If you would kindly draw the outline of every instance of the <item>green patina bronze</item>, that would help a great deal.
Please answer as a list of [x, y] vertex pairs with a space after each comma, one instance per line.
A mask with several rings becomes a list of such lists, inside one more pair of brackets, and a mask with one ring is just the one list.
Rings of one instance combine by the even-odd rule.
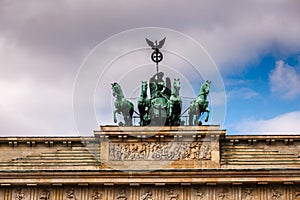
[[[132, 118], [134, 110], [134, 106], [132, 102], [131, 102], [125, 98], [122, 90], [120, 85], [116, 82], [111, 84], [112, 88], [112, 91], [113, 95], [115, 98], [114, 106], [115, 108], [113, 112], [114, 116], [114, 122], [117, 123], [116, 113], [121, 114], [123, 115], [125, 124], [123, 125], [128, 126], [132, 126]], [[122, 123], [121, 123], [118, 125], [122, 125]]]
[[140, 126], [146, 126], [150, 124], [150, 119], [151, 121], [149, 114], [151, 103], [149, 97], [148, 99], [147, 91], [148, 85], [146, 81], [142, 81], [141, 92], [141, 94], [138, 100], [138, 106], [140, 121]]
[[181, 116], [182, 106], [182, 102], [181, 98], [179, 94], [180, 86], [180, 79], [178, 78], [179, 79], [174, 79], [173, 86], [172, 94], [171, 95], [168, 102], [168, 111], [169, 125], [173, 126], [177, 126], [181, 125]]
[[169, 99], [171, 95], [171, 82], [169, 77], [166, 78], [166, 81], [163, 80], [164, 73], [162, 72], [158, 72], [151, 77], [149, 82], [150, 84], [150, 92], [151, 98], [150, 100], [151, 104], [150, 111], [151, 125], [159, 126], [164, 125], [169, 125], [168, 114], [168, 110], [167, 108]]
[[[162, 52], [160, 50], [165, 43], [166, 37], [159, 42], [160, 43], [150, 41], [149, 39], [146, 39], [147, 44], [155, 51], [152, 54], [152, 61], [156, 63], [157, 71], [149, 80], [150, 97], [149, 99], [147, 93], [148, 85], [146, 81], [142, 81], [141, 89], [141, 93], [137, 103], [139, 112], [140, 126], [178, 126], [185, 123], [181, 121], [182, 111], [182, 100], [179, 94], [180, 88], [180, 79], [174, 79], [173, 86], [173, 90], [171, 90], [171, 81], [169, 77], [164, 78], [164, 73], [158, 71], [158, 64], [163, 58]], [[207, 122], [209, 117], [209, 112], [207, 96], [209, 93], [211, 81], [206, 81], [201, 85], [197, 99], [193, 100], [186, 111], [189, 110], [189, 125], [202, 125], [201, 121], [199, 121], [201, 115], [206, 112], [205, 122]], [[113, 96], [116, 98], [114, 104], [115, 108], [113, 113], [114, 115], [114, 122], [117, 123], [116, 113], [122, 114], [124, 118], [125, 126], [132, 126], [132, 118], [134, 110], [134, 107], [132, 103], [124, 97], [121, 87], [118, 83], [113, 83], [112, 88]], [[124, 125], [121, 121], [118, 125]]]
[[206, 115], [205, 122], [207, 122], [209, 117], [209, 113], [210, 111], [208, 107], [209, 103], [207, 99], [207, 95], [209, 94], [210, 86], [210, 84], [211, 82], [207, 80], [202, 84], [198, 93], [198, 97], [190, 103], [189, 110], [189, 125], [202, 125], [202, 123], [203, 122], [199, 121], [201, 115], [205, 112], [207, 113]]
[[158, 72], [151, 77], [149, 81], [150, 85], [150, 91], [151, 99], [153, 99], [161, 97], [166, 98], [164, 99], [169, 99], [171, 95], [171, 82], [169, 77], [166, 77], [166, 83], [163, 79], [164, 73], [162, 72]]
[[[143, 81], [141, 87], [141, 94], [137, 102], [139, 113], [140, 122], [140, 126], [155, 125], [153, 126], [162, 125], [168, 125], [177, 126], [181, 124], [181, 119], [182, 101], [179, 95], [180, 85], [180, 80], [174, 78], [173, 91], [166, 87], [162, 78], [163, 73], [160, 74], [158, 79], [151, 79], [152, 91], [153, 94], [151, 99], [149, 99], [147, 93], [148, 85], [146, 81]], [[124, 115], [125, 126], [132, 126], [132, 115], [134, 111], [133, 104], [124, 97], [121, 87], [118, 83], [113, 83], [112, 86], [113, 96], [116, 98], [114, 103], [115, 107], [114, 112], [114, 122], [117, 123], [116, 113]], [[167, 84], [171, 85], [170, 81], [165, 81], [170, 83]], [[152, 77], [153, 78], [157, 76], [157, 74]]]
[[[170, 81], [166, 79], [167, 84], [165, 84], [162, 78], [163, 76], [163, 72], [154, 75], [150, 80], [150, 89], [151, 97], [149, 100], [147, 93], [148, 85], [146, 81], [143, 81], [141, 87], [141, 94], [137, 103], [139, 112], [140, 126], [146, 126], [150, 125], [155, 126], [178, 126], [184, 124], [181, 120], [182, 112], [182, 100], [179, 93], [180, 89], [180, 79], [174, 79], [172, 91], [164, 85], [171, 85]], [[198, 93], [198, 97], [190, 103], [188, 110], [189, 120], [189, 125], [203, 125], [199, 117], [206, 112], [205, 122], [208, 121], [210, 111], [208, 106], [209, 104], [207, 98], [210, 88], [210, 81], [205, 81], [201, 86]], [[115, 107], [113, 114], [114, 114], [114, 122], [117, 123], [116, 113], [122, 114], [124, 118], [125, 126], [132, 126], [132, 116], [134, 111], [134, 107], [132, 103], [124, 97], [121, 87], [118, 83], [113, 83], [112, 86], [113, 96], [116, 98], [114, 103]], [[119, 125], [123, 125], [121, 122]]]

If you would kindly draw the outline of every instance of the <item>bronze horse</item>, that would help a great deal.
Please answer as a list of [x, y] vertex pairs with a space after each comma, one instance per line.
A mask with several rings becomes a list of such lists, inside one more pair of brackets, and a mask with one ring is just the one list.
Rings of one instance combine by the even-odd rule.
[[181, 118], [182, 102], [181, 98], [179, 94], [180, 86], [180, 82], [179, 77], [178, 79], [174, 79], [172, 93], [169, 100], [168, 101], [168, 111], [169, 125], [173, 126], [177, 126], [181, 125]]
[[140, 121], [140, 126], [146, 126], [150, 124], [150, 117], [149, 113], [151, 104], [150, 100], [147, 95], [147, 91], [148, 85], [146, 81], [142, 81], [141, 92], [141, 94], [138, 100], [138, 106]]
[[210, 111], [208, 107], [209, 101], [208, 103], [207, 96], [209, 93], [210, 88], [210, 84], [211, 82], [207, 80], [201, 86], [198, 95], [197, 99], [193, 100], [190, 104], [189, 109], [189, 125], [202, 125], [202, 123], [203, 122], [199, 121], [201, 115], [205, 112], [207, 113], [206, 115], [205, 122], [207, 122], [209, 117], [209, 113]]
[[[132, 118], [134, 110], [134, 106], [132, 102], [131, 102], [125, 98], [120, 85], [116, 82], [111, 84], [112, 85], [112, 89], [113, 95], [116, 99], [115, 98], [114, 107], [115, 107], [113, 112], [114, 118], [114, 122], [117, 123], [116, 113], [121, 114], [123, 115], [125, 124], [123, 125], [128, 126], [132, 126]], [[118, 123], [121, 125], [122, 125], [122, 123]]]

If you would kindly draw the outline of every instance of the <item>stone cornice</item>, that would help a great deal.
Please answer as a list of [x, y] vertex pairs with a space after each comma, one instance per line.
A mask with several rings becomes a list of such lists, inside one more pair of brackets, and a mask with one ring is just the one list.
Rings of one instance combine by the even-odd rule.
[[180, 183], [209, 184], [213, 183], [218, 184], [224, 184], [240, 182], [244, 184], [251, 183], [259, 184], [278, 183], [300, 183], [300, 171], [296, 169], [278, 169], [276, 170], [216, 170], [203, 170], [199, 171], [191, 170], [174, 170], [151, 172], [131, 172], [125, 171], [121, 172], [112, 170], [96, 171], [64, 171], [66, 172], [58, 171], [42, 171], [44, 172], [32, 171], [0, 172], [1, 179], [0, 180], [0, 185], [10, 184], [13, 185], [20, 184], [21, 179], [23, 183], [30, 184], [42, 185], [47, 184], [73, 184], [77, 183], [100, 184], [129, 184], [133, 183], [144, 184], [154, 184], [163, 183], [165, 184]]

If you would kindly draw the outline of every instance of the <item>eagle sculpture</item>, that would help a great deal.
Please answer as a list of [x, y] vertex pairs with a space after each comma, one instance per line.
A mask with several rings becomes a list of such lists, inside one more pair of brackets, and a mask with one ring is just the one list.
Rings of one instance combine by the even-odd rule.
[[146, 41], [149, 46], [154, 50], [159, 50], [164, 45], [166, 38], [165, 36], [158, 44], [156, 39], [155, 42], [155, 43], [146, 38]]

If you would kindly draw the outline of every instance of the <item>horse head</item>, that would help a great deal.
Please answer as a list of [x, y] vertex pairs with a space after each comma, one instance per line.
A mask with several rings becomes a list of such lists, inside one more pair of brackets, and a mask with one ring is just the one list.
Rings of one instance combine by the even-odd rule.
[[120, 85], [117, 83], [115, 82], [111, 84], [112, 88], [113, 96], [116, 97], [120, 97], [124, 96]]
[[141, 91], [141, 95], [142, 97], [146, 97], [147, 95], [147, 91], [148, 85], [146, 81], [142, 81]]
[[173, 89], [176, 91], [180, 89], [180, 79], [178, 78], [177, 80], [175, 77], [173, 84]]
[[208, 93], [209, 93], [211, 81], [207, 80], [201, 85], [198, 97], [200, 95], [205, 95], [205, 98]]

